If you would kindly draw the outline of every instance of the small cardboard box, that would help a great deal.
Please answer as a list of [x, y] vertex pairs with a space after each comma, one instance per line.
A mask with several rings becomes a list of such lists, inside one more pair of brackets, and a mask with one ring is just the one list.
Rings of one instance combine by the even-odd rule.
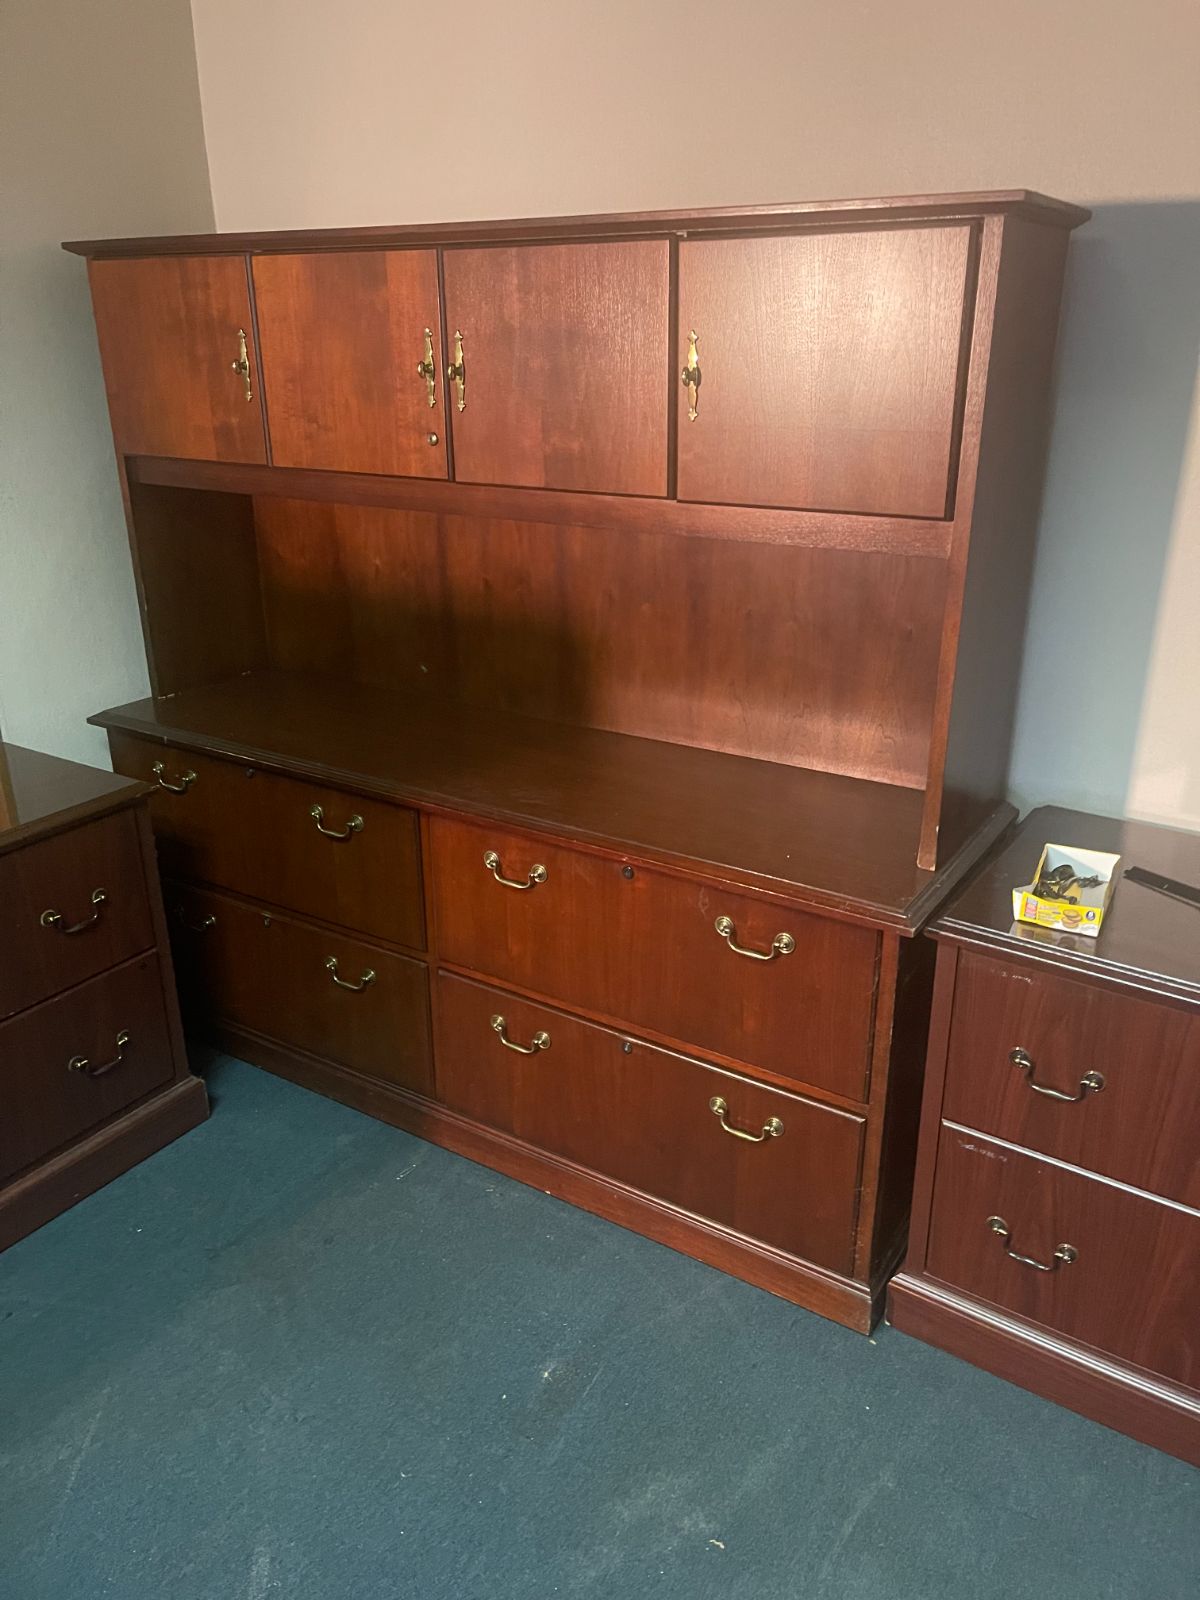
[[[1013, 914], [1018, 921], [1090, 937], [1097, 936], [1108, 908], [1115, 885], [1119, 855], [1048, 843], [1044, 848], [1031, 884], [1013, 889]], [[1100, 882], [1086, 887], [1069, 886], [1066, 897], [1056, 899], [1036, 894], [1035, 890], [1047, 875], [1064, 868], [1081, 879], [1098, 878]]]

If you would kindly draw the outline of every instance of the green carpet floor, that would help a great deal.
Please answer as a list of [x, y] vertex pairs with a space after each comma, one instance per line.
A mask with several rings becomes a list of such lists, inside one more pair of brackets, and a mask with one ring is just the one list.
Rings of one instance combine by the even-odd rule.
[[1200, 1473], [884, 1328], [871, 1342], [622, 1230], [235, 1061], [208, 1062], [213, 1120], [0, 1258], [0, 1592], [6, 1600], [541, 1600], [556, 1596], [641, 1600], [1196, 1600], [1200, 1592]]

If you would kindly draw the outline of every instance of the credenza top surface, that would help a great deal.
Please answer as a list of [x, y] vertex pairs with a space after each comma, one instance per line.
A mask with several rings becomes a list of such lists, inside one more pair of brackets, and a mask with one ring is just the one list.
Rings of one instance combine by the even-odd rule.
[[[1134, 865], [1200, 888], [1200, 834], [1144, 822], [1098, 816], [1057, 807], [1041, 807], [1028, 815], [986, 867], [948, 904], [931, 929], [946, 940], [990, 948], [1003, 955], [1024, 955], [1093, 979], [1100, 978], [1200, 1007], [1200, 909], [1180, 902], [1123, 877], [1126, 868]], [[1094, 938], [1013, 922], [1012, 889], [1030, 883], [1044, 845], [1049, 843], [1119, 854], [1118, 880], [1100, 933]]]
[[127, 805], [148, 791], [146, 785], [115, 774], [18, 745], [0, 742], [0, 852], [23, 845], [77, 823]]
[[589, 215], [413, 224], [64, 241], [63, 248], [72, 253], [95, 258], [174, 254], [331, 250], [353, 248], [415, 247], [420, 245], [550, 241], [580, 237], [618, 237], [651, 234], [723, 233], [879, 221], [927, 221], [1012, 212], [1051, 225], [1074, 229], [1090, 217], [1088, 209], [1023, 189], [943, 194]]
[[915, 867], [922, 791], [583, 727], [555, 723], [318, 677], [263, 671], [157, 700], [147, 699], [101, 713], [91, 720], [102, 725], [392, 799], [541, 830], [797, 899], [906, 932], [920, 926], [962, 872], [1013, 815], [1006, 805], [985, 816], [966, 847], [936, 874]]

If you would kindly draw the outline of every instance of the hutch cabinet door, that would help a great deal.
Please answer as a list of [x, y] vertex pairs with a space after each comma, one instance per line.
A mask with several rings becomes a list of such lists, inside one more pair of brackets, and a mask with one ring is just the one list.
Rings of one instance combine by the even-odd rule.
[[456, 479], [472, 482], [654, 496], [666, 494], [669, 333], [669, 251], [665, 240], [446, 250], [444, 258], [447, 330], [450, 345], [450, 396]]
[[278, 466], [421, 477], [446, 477], [444, 402], [436, 251], [380, 251], [260, 255], [252, 263], [266, 404], [273, 463]]
[[955, 446], [968, 274], [972, 256], [970, 227], [964, 225], [861, 230], [681, 243], [679, 276], [678, 494], [684, 500], [935, 518], [947, 515]]
[[117, 452], [262, 464], [266, 457], [246, 259], [240, 255], [96, 260], [89, 263], [89, 277]]

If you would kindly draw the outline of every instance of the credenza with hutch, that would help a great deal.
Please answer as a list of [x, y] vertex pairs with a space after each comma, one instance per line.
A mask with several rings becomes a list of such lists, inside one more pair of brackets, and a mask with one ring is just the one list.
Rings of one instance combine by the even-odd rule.
[[920, 928], [1013, 819], [1003, 797], [1048, 422], [1057, 316], [1069, 233], [1088, 213], [1025, 191], [787, 207], [69, 244], [88, 264], [149, 658], [152, 698], [99, 713], [118, 771], [156, 784], [155, 822], [184, 1000], [196, 1025], [238, 1054], [860, 1328], [872, 1326], [905, 1239], [932, 965]]

